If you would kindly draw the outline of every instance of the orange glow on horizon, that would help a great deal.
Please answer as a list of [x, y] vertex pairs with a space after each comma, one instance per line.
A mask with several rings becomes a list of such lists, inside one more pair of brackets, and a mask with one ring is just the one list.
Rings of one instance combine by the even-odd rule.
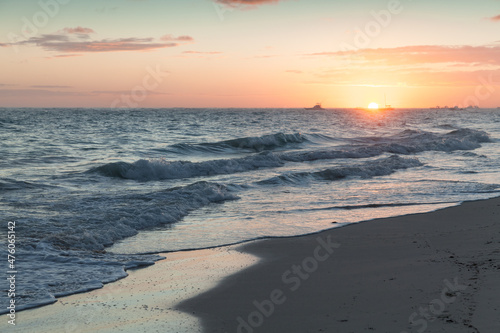
[[[10, 65], [3, 68], [0, 83], [0, 107], [112, 107], [118, 99], [127, 107], [142, 108], [186, 107], [201, 108], [300, 108], [311, 106], [311, 102], [321, 101], [330, 108], [358, 108], [372, 111], [396, 108], [427, 108], [441, 106], [496, 108], [500, 106], [500, 44], [492, 25], [496, 18], [487, 6], [476, 6], [463, 1], [453, 9], [462, 10], [461, 14], [444, 11], [444, 17], [430, 19], [426, 13], [435, 13], [437, 8], [431, 3], [407, 7], [395, 26], [382, 24], [383, 18], [368, 17], [369, 21], [352, 21], [359, 16], [360, 5], [366, 12], [383, 13], [388, 10], [367, 0], [363, 3], [322, 1], [312, 8], [307, 1], [261, 0], [213, 0], [229, 6], [235, 10], [217, 12], [207, 15], [206, 8], [194, 8], [187, 2], [158, 2], [142, 11], [144, 23], [139, 30], [129, 24], [131, 17], [136, 17], [140, 1], [124, 1], [118, 12], [103, 20], [96, 18], [92, 11], [81, 12], [81, 6], [66, 6], [64, 20], [56, 19], [37, 33], [33, 21], [20, 26], [18, 16], [24, 14], [23, 1], [6, 1], [4, 11], [18, 13], [4, 22], [15, 35], [27, 35], [22, 39], [0, 35], [0, 62]], [[223, 14], [229, 34], [220, 34], [221, 22], [213, 18]], [[421, 18], [426, 27], [415, 31], [414, 25]], [[246, 40], [244, 49], [235, 46], [242, 40]], [[277, 19], [284, 26], [275, 30]], [[189, 15], [193, 20], [182, 20], [183, 15]], [[447, 21], [446, 30], [442, 30], [443, 20]], [[378, 107], [367, 106], [377, 100]], [[163, 25], [167, 16], [170, 21], [169, 25]], [[463, 21], [464, 14], [471, 20]], [[467, 27], [468, 34], [460, 33]], [[407, 37], [416, 34], [409, 42]]]

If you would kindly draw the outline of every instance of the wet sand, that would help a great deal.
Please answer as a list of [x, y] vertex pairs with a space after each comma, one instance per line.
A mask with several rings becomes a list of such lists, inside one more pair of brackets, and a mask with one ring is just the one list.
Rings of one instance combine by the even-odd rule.
[[130, 271], [128, 277], [92, 292], [60, 298], [55, 304], [18, 313], [16, 327], [8, 326], [5, 320], [0, 323], [0, 330], [7, 332], [296, 332], [482, 332], [500, 333], [500, 198], [471, 202], [434, 212], [381, 219], [329, 230], [313, 235], [255, 241], [241, 245], [204, 250], [162, 254], [168, 258], [148, 268]]
[[0, 324], [0, 332], [31, 332], [36, 333], [49, 332], [53, 333], [102, 332], [170, 332], [189, 333], [202, 332], [199, 320], [193, 316], [176, 310], [174, 306], [179, 302], [214, 287], [222, 278], [256, 262], [256, 257], [247, 254], [243, 254], [228, 247], [222, 247], [213, 249], [161, 254], [167, 258], [149, 267], [137, 270], [128, 270], [129, 276], [116, 282], [108, 284], [102, 288], [85, 293], [59, 298], [57, 302], [51, 305], [19, 312], [16, 326], [8, 325], [5, 319]]
[[428, 213], [381, 219], [330, 230], [318, 234], [292, 238], [263, 240], [246, 244], [238, 249], [262, 258], [259, 263], [225, 279], [215, 288], [181, 304], [178, 308], [198, 316], [206, 332], [432, 332], [467, 332], [500, 333], [500, 198], [482, 201], [467, 202], [459, 206]]

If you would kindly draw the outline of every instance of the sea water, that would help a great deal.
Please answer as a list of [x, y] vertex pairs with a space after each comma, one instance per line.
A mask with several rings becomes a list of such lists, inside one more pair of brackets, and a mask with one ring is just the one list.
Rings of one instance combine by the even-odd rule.
[[[126, 276], [126, 269], [153, 264], [161, 252], [212, 247], [260, 238], [300, 235], [376, 218], [430, 211], [462, 202], [499, 196], [500, 189], [500, 109], [488, 109], [465, 111], [402, 109], [394, 111], [270, 109], [4, 109], [0, 110], [0, 207], [1, 213], [0, 247], [7, 251], [8, 222], [16, 222], [16, 300], [17, 310], [54, 302], [57, 297], [93, 289]], [[0, 296], [2, 309], [6, 309], [9, 299], [4, 291]]]

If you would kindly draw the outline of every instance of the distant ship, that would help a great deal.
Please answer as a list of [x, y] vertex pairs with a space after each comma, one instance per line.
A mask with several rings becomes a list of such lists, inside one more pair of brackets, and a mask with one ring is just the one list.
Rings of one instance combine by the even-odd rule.
[[394, 108], [387, 104], [386, 97], [385, 93], [384, 95], [384, 101], [385, 107], [381, 108], [379, 108], [379, 110], [386, 111], [394, 110]]
[[305, 108], [305, 110], [327, 110], [323, 108], [322, 107], [321, 103], [317, 103], [314, 107], [310, 108]]

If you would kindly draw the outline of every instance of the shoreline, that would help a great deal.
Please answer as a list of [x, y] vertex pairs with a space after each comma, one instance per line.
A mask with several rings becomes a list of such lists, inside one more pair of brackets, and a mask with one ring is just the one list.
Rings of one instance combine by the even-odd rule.
[[[150, 251], [133, 253], [137, 255], [157, 255], [161, 256], [172, 253], [198, 251], [214, 249], [226, 247], [236, 247], [244, 245], [248, 243], [265, 240], [282, 239], [302, 237], [314, 235], [327, 231], [340, 228], [346, 227], [357, 224], [369, 222], [381, 219], [386, 219], [394, 217], [399, 217], [418, 214], [425, 214], [448, 208], [460, 206], [462, 204], [470, 201], [451, 201], [449, 202], [425, 203], [413, 204], [409, 204], [406, 206], [439, 206], [446, 205], [448, 206], [434, 208], [420, 212], [409, 212], [411, 213], [404, 212], [400, 215], [393, 215], [385, 217], [379, 217], [352, 222], [340, 222], [334, 221], [330, 223], [337, 225], [323, 229], [302, 234], [278, 236], [262, 236], [238, 241], [203, 247], [195, 248], [183, 248], [176, 250], [158, 251]], [[471, 201], [481, 201], [493, 199], [497, 197], [473, 200]], [[132, 269], [140, 269], [149, 267], [151, 265], [139, 267]], [[365, 207], [370, 209], [373, 207]]]
[[[464, 206], [485, 204], [489, 206], [494, 202], [493, 208], [500, 206], [500, 197], [489, 199], [463, 202], [458, 205], [427, 212], [357, 222], [303, 235], [264, 238], [204, 249], [186, 250], [158, 253], [166, 258], [149, 267], [127, 270], [130, 275], [113, 283], [105, 284], [103, 288], [58, 298], [56, 303], [20, 311], [18, 324], [14, 330], [29, 331], [29, 327], [38, 332], [61, 330], [68, 332], [90, 332], [100, 327], [105, 331], [137, 331], [136, 323], [122, 319], [139, 310], [142, 319], [134, 319], [152, 329], [163, 329], [162, 318], [169, 316], [188, 328], [185, 332], [195, 332], [202, 326], [206, 332], [237, 332], [238, 323], [242, 332], [271, 332], [282, 329], [282, 324], [268, 325], [273, 322], [278, 323], [283, 318], [293, 323], [289, 332], [315, 332], [315, 330], [299, 330], [296, 321], [290, 319], [290, 315], [283, 317], [282, 308], [287, 308], [289, 294], [272, 298], [269, 293], [275, 290], [287, 291], [287, 287], [298, 286], [296, 294], [293, 290], [293, 295], [306, 300], [311, 297], [304, 291], [309, 289], [306, 285], [319, 283], [323, 262], [318, 261], [318, 268], [307, 274], [316, 282], [310, 282], [309, 277], [298, 284], [293, 272], [287, 275], [288, 283], [263, 281], [263, 285], [258, 285], [251, 289], [246, 285], [240, 285], [251, 280], [262, 282], [262, 277], [272, 275], [278, 271], [282, 274], [293, 267], [291, 263], [300, 264], [304, 258], [314, 257], [314, 248], [309, 250], [309, 255], [300, 257], [297, 253], [300, 247], [313, 245], [318, 246], [318, 238], [325, 236], [324, 242], [328, 242], [328, 237], [338, 233], [347, 234], [353, 240], [358, 233], [366, 234], [370, 230], [385, 228], [395, 220], [416, 219], [445, 211], [459, 209]], [[165, 295], [157, 286], [177, 283], [183, 279], [163, 281], [156, 279], [155, 284], [156, 295], [149, 294], [141, 299], [141, 286], [145, 280], [153, 281], [154, 274], [160, 274], [164, 277], [168, 271], [163, 262], [178, 266], [179, 270], [184, 274], [196, 272], [195, 267], [206, 269], [213, 274], [206, 282], [203, 277], [185, 282], [185, 287], [197, 288], [196, 283], [205, 282], [202, 288], [190, 294]], [[281, 301], [286, 298], [283, 304], [276, 304], [272, 314], [256, 327], [248, 324], [248, 314], [255, 312], [255, 304], [270, 299]], [[161, 302], [162, 297], [174, 299], [174, 304], [171, 300], [167, 309], [156, 308], [158, 312], [154, 315], [148, 312], [150, 302]], [[332, 250], [331, 258], [338, 259], [345, 247], [345, 242], [339, 242], [339, 247]], [[350, 319], [340, 319], [341, 327], [335, 329], [347, 329]], [[442, 278], [452, 282], [457, 275], [452, 276], [441, 274]], [[131, 307], [131, 300], [141, 303], [143, 308]], [[73, 318], [70, 325], [61, 315], [66, 314]], [[414, 332], [406, 324], [399, 332]], [[438, 282], [434, 276], [434, 286], [444, 285], [442, 281]], [[96, 322], [87, 323], [89, 316], [86, 312], [93, 313], [90, 318]], [[259, 297], [258, 289], [268, 292]], [[295, 319], [302, 310], [295, 309]], [[222, 259], [217, 253], [224, 252], [226, 256]], [[493, 284], [489, 289], [495, 289], [499, 299], [500, 295]], [[498, 251], [500, 242], [493, 241]], [[499, 235], [500, 223], [495, 223]], [[323, 263], [329, 266], [330, 257]], [[275, 251], [285, 248], [287, 253]], [[89, 326], [82, 330], [79, 324]], [[232, 318], [235, 310], [240, 314]], [[112, 319], [107, 323], [102, 317]], [[213, 300], [219, 305], [211, 306]], [[500, 264], [497, 273], [500, 279]], [[422, 305], [418, 302], [413, 302], [415, 306]], [[216, 302], [223, 300], [224, 306]], [[139, 299], [131, 298], [134, 293]], [[496, 212], [500, 215], [500, 209], [496, 208]], [[118, 309], [117, 304], [125, 305]], [[239, 304], [230, 302], [240, 300]], [[1, 322], [0, 328], [7, 323]], [[455, 329], [449, 332], [460, 332]], [[497, 257], [495, 263], [500, 261]], [[220, 321], [213, 320], [218, 317]], [[281, 261], [280, 265], [274, 266]]]
[[[62, 298], [74, 295], [90, 293], [92, 291], [104, 288], [106, 285], [115, 283], [128, 277], [128, 272], [145, 269], [165, 259], [167, 255], [181, 253], [192, 252], [225, 248], [230, 248], [235, 249], [246, 244], [263, 240], [284, 239], [302, 237], [316, 235], [326, 231], [345, 227], [356, 224], [368, 222], [379, 219], [417, 214], [424, 214], [447, 208], [459, 206], [466, 201], [458, 202], [442, 202], [418, 204], [424, 206], [437, 206], [447, 204], [451, 206], [433, 208], [432, 210], [416, 213], [404, 213], [401, 215], [395, 215], [387, 217], [376, 218], [354, 222], [331, 222], [338, 225], [324, 229], [303, 234], [279, 236], [265, 236], [216, 245], [197, 248], [182, 248], [177, 250], [154, 252], [135, 253], [138, 255], [156, 255], [163, 257], [149, 264], [126, 269], [127, 275], [110, 282], [104, 283], [102, 287], [100, 288], [85, 289], [76, 291], [68, 292], [63, 295], [58, 296], [51, 300], [44, 303], [30, 305], [16, 310], [16, 314], [24, 311], [31, 310], [49, 306], [56, 303]], [[0, 311], [0, 315], [9, 313], [7, 311], [4, 312]], [[489, 200], [487, 199], [478, 199], [476, 201]]]
[[495, 282], [500, 280], [500, 197], [492, 199], [464, 202], [460, 205], [431, 212], [379, 219], [328, 230], [315, 235], [286, 239], [261, 240], [242, 245], [237, 249], [260, 257], [259, 263], [224, 279], [216, 288], [181, 303], [177, 308], [197, 315], [206, 332], [389, 332], [500, 332], [500, 286]]
[[25, 332], [63, 332], [67, 333], [86, 332], [169, 332], [190, 333], [201, 332], [201, 328], [196, 317], [174, 309], [176, 304], [197, 294], [215, 287], [225, 276], [230, 275], [254, 263], [256, 258], [250, 255], [238, 252], [229, 246], [205, 250], [162, 253], [166, 258], [158, 261], [145, 269], [129, 269], [127, 277], [105, 285], [101, 288], [82, 293], [74, 294], [58, 298], [54, 304], [23, 310], [16, 313], [16, 326], [9, 325], [5, 319], [0, 322], [0, 331]]

